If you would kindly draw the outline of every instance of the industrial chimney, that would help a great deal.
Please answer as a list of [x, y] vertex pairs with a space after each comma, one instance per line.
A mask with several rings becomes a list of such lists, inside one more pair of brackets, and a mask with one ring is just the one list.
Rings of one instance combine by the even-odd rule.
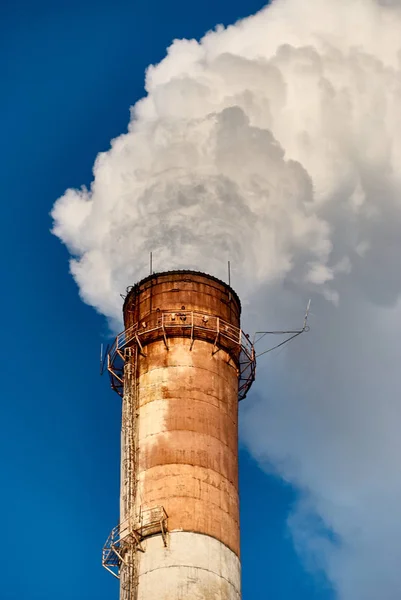
[[240, 300], [231, 287], [210, 275], [191, 271], [173, 271], [151, 275], [130, 289], [124, 303], [124, 331], [118, 335], [106, 357], [112, 386], [122, 397], [120, 524], [112, 531], [103, 550], [103, 565], [120, 579], [120, 600], [239, 600], [241, 596], [238, 479], [238, 401], [244, 398], [255, 378], [255, 359], [253, 345], [240, 328]]

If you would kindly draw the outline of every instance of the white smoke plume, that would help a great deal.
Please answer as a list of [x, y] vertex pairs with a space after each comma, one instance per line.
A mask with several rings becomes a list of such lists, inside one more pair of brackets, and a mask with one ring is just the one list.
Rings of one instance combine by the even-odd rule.
[[226, 29], [219, 27], [201, 40], [175, 40], [161, 64], [149, 67], [146, 76], [146, 97], [133, 106], [129, 132], [112, 141], [110, 150], [97, 156], [91, 189], [68, 190], [53, 208], [54, 231], [72, 253], [71, 270], [84, 300], [112, 320], [120, 320], [121, 297], [126, 287], [147, 274], [148, 253], [153, 250], [155, 269], [196, 268], [224, 278], [227, 258], [235, 265], [234, 286], [245, 299], [246, 328], [295, 326], [307, 297], [313, 296], [311, 331], [268, 362], [260, 360], [254, 394], [242, 406], [243, 439], [264, 467], [279, 474], [300, 490], [301, 500], [288, 521], [298, 548], [311, 567], [323, 568], [339, 600], [393, 600], [401, 598], [401, 446], [400, 431], [401, 404], [400, 333], [401, 299], [401, 5], [399, 1], [357, 0], [277, 0], [262, 11]]

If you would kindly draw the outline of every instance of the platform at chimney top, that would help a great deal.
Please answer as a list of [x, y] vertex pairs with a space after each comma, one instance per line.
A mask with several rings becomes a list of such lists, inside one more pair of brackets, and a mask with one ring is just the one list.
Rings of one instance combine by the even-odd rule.
[[176, 337], [189, 338], [191, 342], [191, 350], [197, 339], [212, 342], [212, 355], [222, 349], [228, 352], [238, 371], [238, 400], [244, 400], [255, 378], [256, 363], [253, 345], [248, 335], [240, 329], [241, 304], [238, 295], [230, 286], [215, 277], [195, 271], [170, 271], [150, 275], [128, 290], [123, 309], [125, 328], [116, 338], [106, 354], [103, 370], [109, 372], [112, 387], [119, 395], [123, 395], [123, 369], [126, 351], [136, 344], [142, 354], [146, 354], [146, 345], [162, 338], [168, 350], [168, 339]]

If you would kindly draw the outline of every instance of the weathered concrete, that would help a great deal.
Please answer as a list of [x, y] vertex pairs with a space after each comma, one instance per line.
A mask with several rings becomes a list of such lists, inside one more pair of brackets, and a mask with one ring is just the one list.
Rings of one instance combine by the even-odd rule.
[[[121, 567], [121, 600], [240, 600], [238, 465], [238, 356], [235, 349], [216, 344], [216, 334], [205, 332], [205, 339], [190, 339], [178, 330], [174, 337], [162, 338], [160, 334], [148, 340], [142, 352], [135, 351], [127, 362], [125, 373], [123, 411], [124, 415], [121, 519], [127, 532], [134, 526], [139, 531], [142, 516], [152, 508], [163, 507], [168, 517], [167, 548], [163, 545], [162, 533], [143, 539], [143, 550], [132, 553], [133, 567]], [[144, 328], [158, 320], [163, 311], [199, 311], [211, 320], [222, 319], [235, 327], [239, 326], [240, 304], [236, 296], [225, 284], [201, 274], [176, 273], [149, 278], [134, 288], [124, 304], [125, 327], [141, 322]]]
[[211, 356], [211, 343], [196, 340], [191, 351], [188, 339], [175, 338], [169, 341], [169, 351], [160, 342], [147, 347], [147, 357], [139, 356], [138, 375], [138, 418], [137, 506], [163, 505], [168, 515], [170, 529], [179, 529], [207, 534], [217, 538], [239, 555], [238, 463], [237, 458], [238, 433], [237, 426], [237, 374], [223, 350]]
[[238, 557], [224, 545], [211, 537], [197, 534], [181, 532], [172, 532], [169, 536], [168, 548], [164, 548], [160, 538], [156, 536], [148, 539], [144, 544], [145, 550], [138, 558], [139, 593], [138, 600], [239, 600], [241, 596], [240, 591], [240, 563]]
[[239, 299], [235, 292], [224, 283], [212, 277], [201, 273], [180, 271], [158, 274], [147, 278], [134, 287], [127, 297], [124, 304], [124, 322], [126, 328], [146, 318], [146, 316], [159, 310], [180, 310], [183, 306], [187, 310], [203, 312], [219, 317], [239, 327], [241, 307]]

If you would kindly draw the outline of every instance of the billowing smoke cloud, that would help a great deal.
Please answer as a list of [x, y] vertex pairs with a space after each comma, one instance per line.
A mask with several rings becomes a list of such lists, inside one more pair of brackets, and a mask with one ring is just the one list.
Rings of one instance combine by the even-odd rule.
[[197, 268], [224, 278], [227, 258], [234, 263], [234, 285], [246, 301], [247, 328], [296, 325], [307, 296], [313, 296], [311, 332], [259, 367], [254, 397], [242, 406], [243, 439], [265, 468], [276, 472], [300, 489], [300, 501], [289, 521], [298, 548], [311, 566], [324, 569], [340, 600], [393, 600], [401, 598], [401, 470], [399, 466], [401, 401], [400, 339], [401, 287], [401, 7], [398, 1], [357, 0], [277, 0], [271, 6], [227, 29], [218, 28], [199, 41], [176, 40], [161, 63], [148, 69], [146, 80], [147, 96], [134, 106], [128, 132], [113, 141], [110, 151], [97, 156], [91, 189], [68, 190], [53, 207], [54, 232], [72, 252], [71, 270], [83, 299], [112, 320], [120, 319], [121, 297], [126, 287], [147, 274], [148, 253], [153, 250], [156, 269]]

